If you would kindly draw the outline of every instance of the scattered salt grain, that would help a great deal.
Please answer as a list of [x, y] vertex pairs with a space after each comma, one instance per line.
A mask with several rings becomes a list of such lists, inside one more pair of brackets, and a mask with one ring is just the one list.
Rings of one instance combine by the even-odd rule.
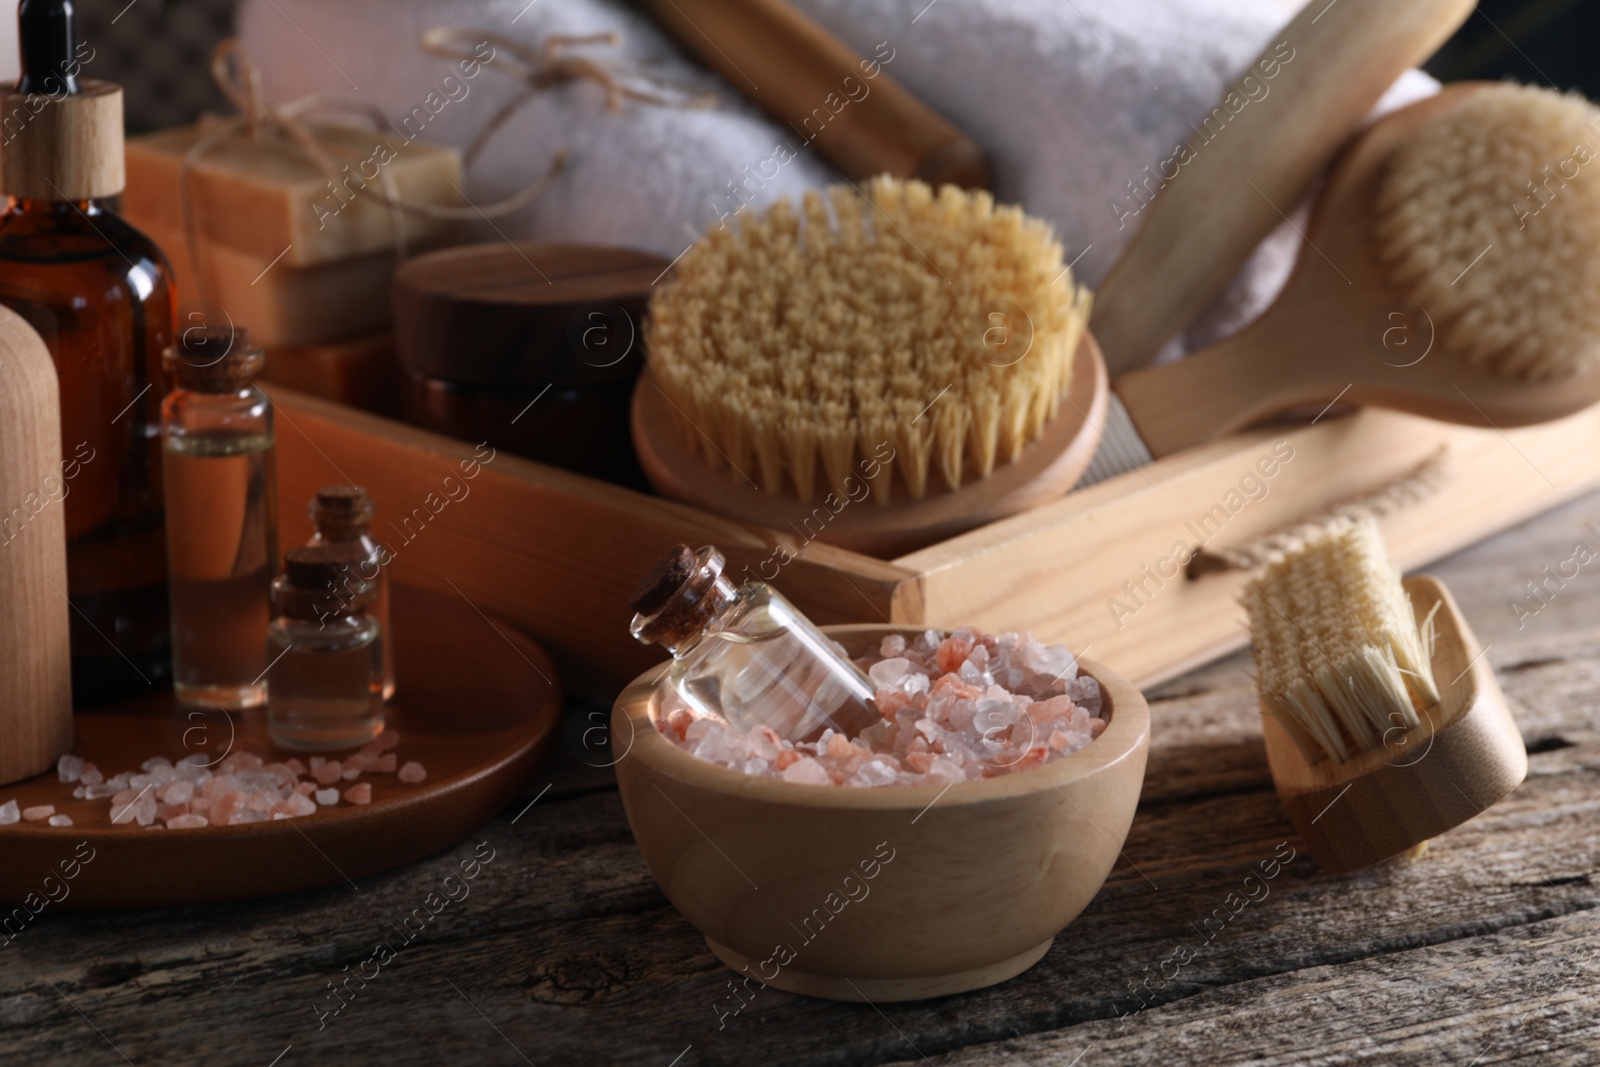
[[400, 781], [410, 784], [420, 783], [425, 780], [427, 773], [423, 765], [415, 761], [409, 761], [399, 768], [398, 777]]
[[11, 825], [20, 821], [21, 815], [17, 802], [13, 799], [0, 806], [0, 825]]
[[315, 791], [314, 795], [316, 803], [321, 806], [331, 806], [338, 803], [340, 796], [338, 789], [334, 788], [328, 788], [326, 789], [319, 789]]
[[390, 752], [376, 758], [371, 767], [374, 773], [394, 774], [397, 769], [397, 757], [395, 753]]
[[71, 817], [65, 814], [57, 814], [52, 816], [47, 820], [50, 827], [65, 827], [73, 825], [73, 821]]
[[43, 821], [55, 814], [55, 807], [51, 805], [38, 805], [22, 809], [22, 817], [24, 821], [32, 822]]
[[84, 768], [84, 761], [79, 757], [69, 753], [61, 756], [58, 762], [57, 769], [59, 780], [64, 783], [73, 783], [79, 781]]
[[342, 765], [337, 761], [326, 761], [322, 765], [314, 767], [311, 772], [312, 776], [319, 784], [330, 785], [339, 781], [342, 774]]
[[85, 786], [92, 786], [101, 784], [105, 781], [103, 773], [92, 763], [84, 763], [78, 780]]
[[370, 783], [362, 782], [347, 788], [344, 792], [343, 796], [346, 802], [355, 805], [364, 805], [371, 802], [372, 788]]
[[204, 828], [209, 824], [207, 818], [201, 815], [189, 813], [170, 818], [165, 824], [166, 828], [175, 830]]

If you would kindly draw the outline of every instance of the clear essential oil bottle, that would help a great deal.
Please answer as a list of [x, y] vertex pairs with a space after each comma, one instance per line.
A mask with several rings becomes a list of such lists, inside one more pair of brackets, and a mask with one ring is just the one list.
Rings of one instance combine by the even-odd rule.
[[160, 403], [167, 390], [160, 357], [174, 335], [175, 303], [169, 267], [157, 247], [115, 214], [115, 199], [124, 188], [122, 90], [113, 83], [78, 77], [95, 50], [77, 39], [70, 0], [26, 0], [17, 8], [22, 72], [17, 84], [0, 86], [0, 114], [6, 116], [0, 170], [0, 302], [20, 314], [44, 338], [58, 372], [65, 493], [60, 499], [66, 526], [73, 697], [79, 706], [138, 696], [165, 682], [170, 670], [168, 599], [158, 432]]
[[328, 751], [356, 747], [376, 737], [383, 730], [383, 636], [377, 621], [367, 613], [376, 593], [375, 583], [362, 580], [348, 562], [347, 554], [332, 545], [312, 545], [292, 550], [285, 557], [285, 572], [272, 583], [274, 618], [267, 630], [268, 682], [268, 734], [275, 745], [297, 751]]
[[172, 628], [174, 690], [179, 702], [221, 709], [255, 708], [266, 701], [264, 636], [270, 616], [270, 592], [278, 557], [273, 415], [270, 402], [253, 382], [264, 361], [263, 349], [250, 343], [244, 330], [189, 329], [166, 352], [166, 366], [176, 385], [162, 406], [161, 436], [167, 515], [167, 539]]
[[710, 545], [695, 552], [680, 544], [660, 560], [641, 583], [629, 604], [636, 613], [629, 630], [642, 643], [662, 645], [674, 658], [665, 680], [696, 710], [720, 716], [742, 731], [764, 723], [787, 741], [809, 741], [830, 728], [851, 738], [882, 719], [873, 702], [874, 687], [865, 674], [789, 601], [766, 584], [752, 581], [736, 588], [723, 574], [724, 557]]
[[388, 554], [370, 535], [369, 530], [375, 514], [375, 506], [365, 489], [352, 485], [335, 485], [321, 488], [309, 504], [309, 513], [316, 530], [309, 544], [334, 546], [344, 551], [362, 580], [373, 582], [376, 587], [373, 602], [367, 613], [377, 621], [383, 636], [383, 697], [386, 702], [393, 697], [395, 687], [393, 643], [390, 639], [390, 588], [387, 564]]

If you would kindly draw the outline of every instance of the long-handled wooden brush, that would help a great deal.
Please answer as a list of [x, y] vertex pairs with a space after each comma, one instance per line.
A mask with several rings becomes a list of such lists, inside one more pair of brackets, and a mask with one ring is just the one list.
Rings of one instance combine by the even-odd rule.
[[1245, 598], [1253, 636], [1268, 760], [1281, 801], [1318, 864], [1332, 873], [1357, 869], [1405, 852], [1477, 815], [1517, 786], [1526, 775], [1526, 751], [1493, 674], [1464, 619], [1442, 584], [1426, 576], [1404, 582], [1388, 561], [1374, 520], [1339, 520], [1273, 560], [1247, 586]]
[[1118, 377], [1103, 447], [1089, 476], [1096, 480], [1299, 406], [1322, 407], [1337, 398], [1478, 426], [1516, 426], [1559, 418], [1600, 400], [1600, 107], [1553, 91], [1509, 85], [1455, 85], [1380, 120], [1351, 146], [1327, 181], [1291, 279], [1277, 301], [1247, 330], [1186, 359]]

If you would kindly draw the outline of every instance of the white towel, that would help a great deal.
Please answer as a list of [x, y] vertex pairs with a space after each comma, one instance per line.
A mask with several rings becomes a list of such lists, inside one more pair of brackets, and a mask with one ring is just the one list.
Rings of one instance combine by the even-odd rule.
[[[471, 199], [480, 204], [507, 196], [543, 172], [554, 150], [570, 151], [566, 172], [533, 204], [478, 234], [625, 245], [675, 257], [742, 197], [758, 205], [837, 179], [834, 170], [788, 128], [770, 121], [690, 59], [643, 15], [608, 0], [248, 0], [239, 13], [240, 38], [262, 69], [268, 95], [280, 101], [319, 91], [355, 93], [396, 117], [412, 112], [433, 93], [448, 102], [429, 120], [424, 137], [465, 148], [519, 87], [494, 69], [446, 84], [454, 65], [421, 52], [418, 37], [438, 24], [494, 32], [535, 44], [552, 34], [621, 33], [623, 56], [670, 83], [717, 90], [717, 107], [695, 111], [631, 103], [610, 113], [601, 88], [582, 82], [536, 96], [498, 130], [467, 175]], [[997, 196], [1053, 223], [1078, 276], [1091, 287], [1103, 278], [1136, 228], [1126, 184], [1172, 153], [1285, 22], [1285, 11], [1270, 0], [792, 0], [863, 54], [893, 54], [883, 69], [977, 140], [989, 155]], [[1299, 239], [1287, 224], [1265, 242], [1218, 301], [1168, 352], [1176, 355], [1232, 333], [1262, 310], [1286, 279]], [[1437, 90], [1431, 78], [1412, 71], [1384, 97], [1379, 113]]]

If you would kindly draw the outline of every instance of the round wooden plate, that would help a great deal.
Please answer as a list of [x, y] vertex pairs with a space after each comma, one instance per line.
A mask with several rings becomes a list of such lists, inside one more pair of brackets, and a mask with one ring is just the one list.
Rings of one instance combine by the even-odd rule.
[[[134, 824], [112, 825], [109, 799], [77, 800], [54, 772], [0, 788], [0, 803], [15, 798], [21, 807], [51, 803], [75, 823], [58, 829], [43, 822], [0, 826], [0, 919], [33, 894], [52, 908], [150, 907], [246, 899], [348, 882], [413, 861], [455, 843], [514, 802], [553, 741], [561, 712], [561, 691], [554, 663], [531, 639], [505, 623], [491, 623], [463, 599], [396, 586], [392, 602], [397, 687], [386, 722], [400, 734], [399, 761], [422, 762], [429, 777], [413, 786], [390, 774], [365, 774], [358, 780], [372, 783], [372, 803], [362, 806], [338, 805], [305, 817], [235, 826], [152, 831]], [[272, 763], [297, 754], [275, 748], [267, 738], [263, 710], [223, 715], [178, 707], [169, 691], [143, 701], [75, 714], [75, 751], [110, 776], [159, 755], [175, 760], [197, 751], [218, 762], [230, 749], [252, 751]]]
[[1072, 488], [1094, 457], [1108, 404], [1108, 376], [1098, 344], [1087, 331], [1075, 356], [1069, 388], [1043, 435], [1026, 447], [1014, 463], [998, 465], [989, 478], [967, 482], [957, 491], [931, 491], [921, 500], [911, 500], [898, 480], [889, 504], [880, 505], [870, 498], [833, 512], [822, 503], [822, 493], [806, 504], [789, 494], [768, 494], [728, 468], [714, 469], [706, 464], [698, 444], [688, 438], [665, 396], [646, 370], [635, 388], [632, 406], [632, 436], [640, 463], [654, 489], [662, 495], [732, 519], [772, 528], [888, 559], [1059, 498]]

